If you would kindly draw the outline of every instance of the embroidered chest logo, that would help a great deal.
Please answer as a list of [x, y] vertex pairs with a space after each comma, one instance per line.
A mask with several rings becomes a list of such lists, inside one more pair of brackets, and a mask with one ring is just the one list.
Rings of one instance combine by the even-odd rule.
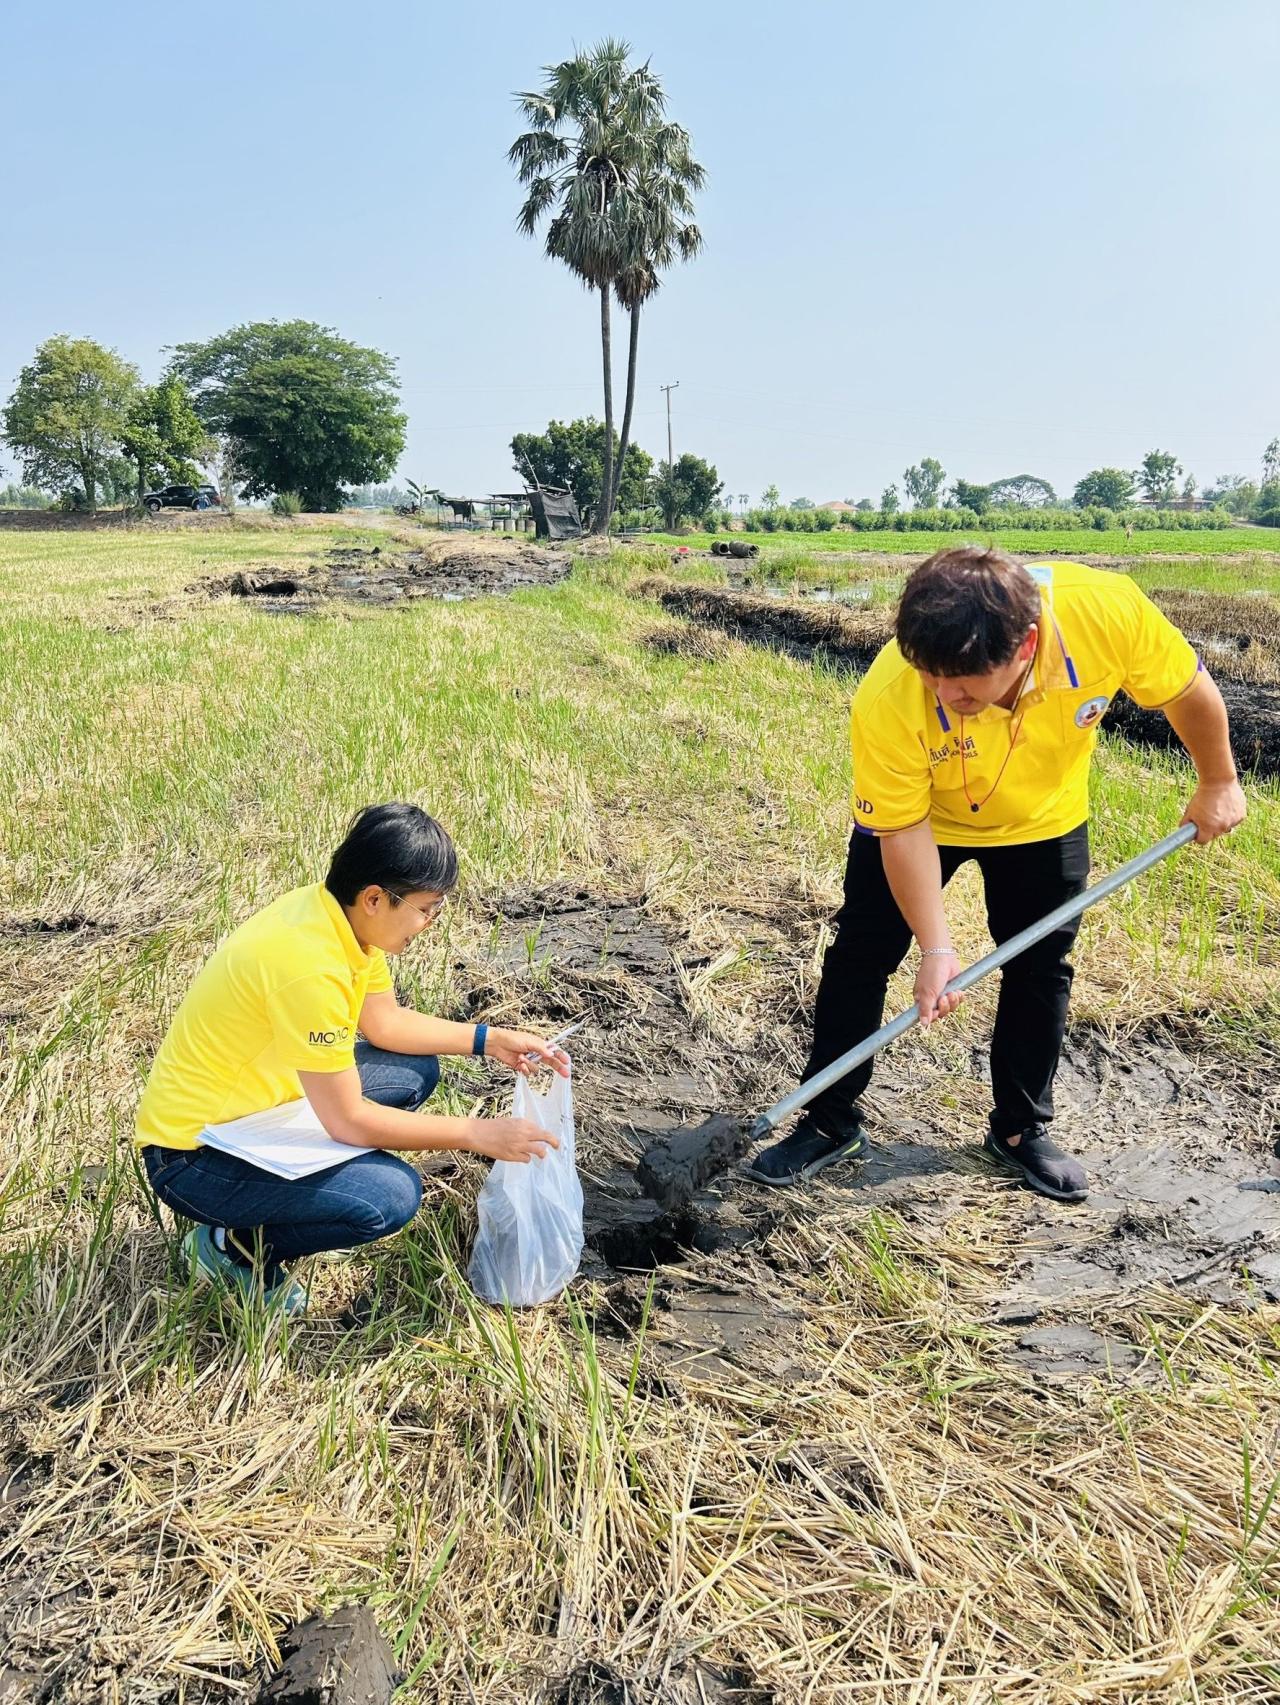
[[1082, 730], [1089, 730], [1099, 721], [1109, 705], [1109, 697], [1099, 696], [1083, 702], [1077, 709], [1074, 716], [1075, 725]]
[[972, 758], [977, 755], [976, 741], [972, 735], [965, 735], [962, 746], [959, 734], [951, 741], [938, 748], [928, 747], [928, 754], [931, 767], [935, 767], [959, 757], [963, 749], [965, 756]]

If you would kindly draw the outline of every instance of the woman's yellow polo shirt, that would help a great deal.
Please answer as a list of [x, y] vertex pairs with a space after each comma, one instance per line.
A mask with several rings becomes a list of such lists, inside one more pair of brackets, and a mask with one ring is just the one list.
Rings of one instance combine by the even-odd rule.
[[851, 720], [855, 828], [874, 835], [901, 831], [929, 818], [938, 844], [960, 846], [1019, 844], [1046, 839], [1074, 830], [1088, 814], [1088, 772], [1100, 719], [1116, 692], [1123, 690], [1141, 706], [1159, 709], [1181, 696], [1194, 682], [1200, 665], [1189, 642], [1132, 580], [1120, 574], [1066, 562], [1027, 566], [1042, 590], [1040, 637], [1032, 675], [1013, 712], [992, 706], [973, 717], [944, 707], [891, 641], [878, 655], [854, 695]]
[[213, 954], [183, 999], [157, 1054], [138, 1110], [136, 1142], [183, 1149], [197, 1148], [204, 1126], [271, 1109], [302, 1096], [298, 1071], [336, 1072], [353, 1066], [357, 1027], [365, 995], [389, 990], [393, 985], [384, 953], [362, 950], [338, 901], [320, 883], [288, 893], [247, 920]]

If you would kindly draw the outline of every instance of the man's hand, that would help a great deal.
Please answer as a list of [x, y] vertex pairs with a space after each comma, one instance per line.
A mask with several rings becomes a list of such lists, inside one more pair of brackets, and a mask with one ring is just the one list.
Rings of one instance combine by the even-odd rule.
[[524, 1077], [530, 1076], [540, 1063], [545, 1063], [563, 1077], [571, 1075], [569, 1057], [563, 1049], [532, 1033], [499, 1028], [490, 1028], [485, 1041], [485, 1056], [499, 1061]]
[[1237, 780], [1214, 783], [1200, 782], [1188, 803], [1182, 819], [1183, 823], [1192, 823], [1197, 827], [1196, 844], [1207, 844], [1231, 832], [1245, 820], [1247, 809], [1246, 798]]
[[470, 1122], [475, 1129], [471, 1146], [473, 1151], [493, 1159], [527, 1164], [532, 1158], [545, 1159], [548, 1146], [558, 1149], [560, 1145], [558, 1138], [530, 1120], [511, 1117], [490, 1119], [476, 1119]]
[[962, 969], [953, 952], [926, 955], [922, 959], [915, 979], [914, 994], [920, 1014], [921, 1026], [926, 1028], [936, 1019], [946, 1017], [958, 1007], [964, 997], [959, 993], [943, 993], [946, 984]]

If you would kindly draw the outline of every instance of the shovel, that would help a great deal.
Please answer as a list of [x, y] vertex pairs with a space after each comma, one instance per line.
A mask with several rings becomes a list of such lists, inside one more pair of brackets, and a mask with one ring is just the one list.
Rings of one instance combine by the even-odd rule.
[[[1198, 830], [1189, 822], [1011, 938], [950, 980], [944, 992], [957, 993], [968, 989], [1038, 941], [1111, 894], [1179, 848], [1194, 840]], [[890, 1043], [909, 1032], [919, 1021], [919, 1009], [914, 1004], [758, 1116], [751, 1130], [752, 1141], [766, 1137], [777, 1125]]]

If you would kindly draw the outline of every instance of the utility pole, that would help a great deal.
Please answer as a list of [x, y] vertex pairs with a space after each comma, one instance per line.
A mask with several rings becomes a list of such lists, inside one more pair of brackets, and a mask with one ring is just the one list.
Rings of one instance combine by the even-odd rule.
[[672, 471], [674, 465], [673, 458], [670, 392], [679, 386], [679, 380], [668, 385], [663, 385], [659, 387], [666, 395], [668, 435], [668, 468]]

